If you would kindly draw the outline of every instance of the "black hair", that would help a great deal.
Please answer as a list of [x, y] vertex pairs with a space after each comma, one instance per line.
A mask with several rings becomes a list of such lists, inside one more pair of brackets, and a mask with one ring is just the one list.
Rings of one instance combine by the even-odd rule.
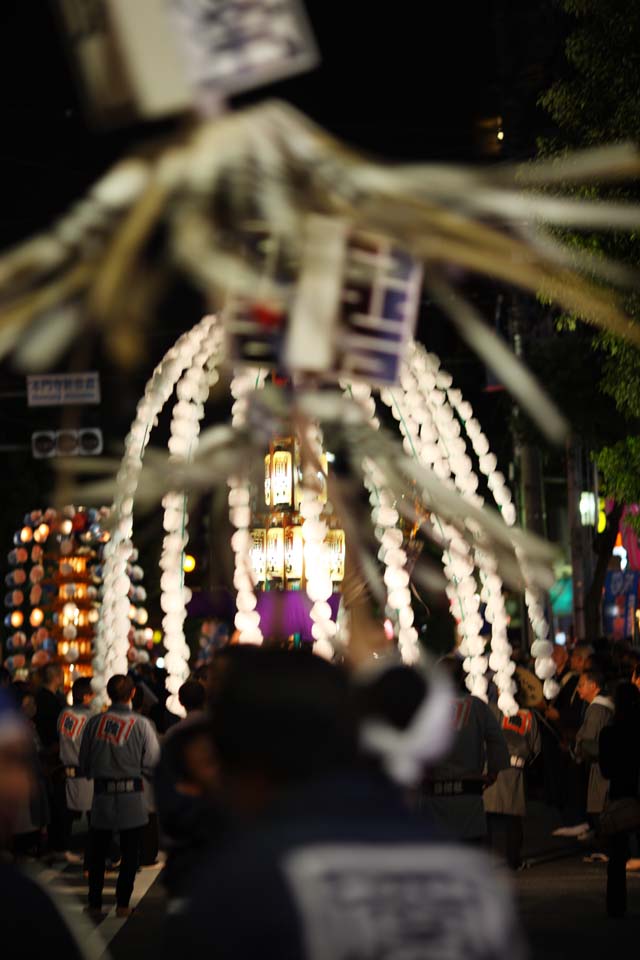
[[92, 694], [91, 679], [88, 677], [84, 676], [77, 679], [72, 686], [72, 699], [74, 705], [81, 705], [85, 696]]
[[199, 710], [204, 708], [206, 700], [206, 690], [203, 684], [198, 680], [187, 680], [178, 690], [178, 700], [188, 713], [194, 710]]
[[127, 703], [131, 697], [135, 684], [131, 677], [124, 675], [114, 675], [109, 680], [107, 684], [107, 694], [112, 703]]
[[605, 688], [605, 676], [603, 672], [595, 667], [582, 670], [582, 674], [587, 677], [587, 679], [594, 683], [601, 691]]
[[640, 692], [634, 684], [629, 682], [622, 682], [617, 685], [614, 696], [615, 711], [614, 714], [614, 723], [637, 726], [640, 724]]
[[28, 696], [35, 697], [35, 692], [33, 686], [29, 683], [25, 681], [13, 681], [9, 689], [18, 707], [21, 707], [22, 703]]
[[346, 673], [318, 657], [302, 655], [298, 652], [246, 645], [226, 648], [215, 658], [210, 695], [211, 720], [214, 743], [223, 773], [251, 772], [266, 775], [271, 781], [282, 783], [300, 781], [352, 764], [357, 754], [357, 725], [354, 701]]
[[465, 673], [463, 663], [463, 659], [455, 654], [451, 654], [439, 660], [439, 665], [448, 675], [454, 687], [455, 693], [467, 695], [470, 694], [465, 683]]
[[41, 669], [40, 675], [42, 684], [46, 685], [52, 681], [57, 676], [63, 673], [63, 667], [58, 663], [46, 663]]
[[427, 694], [427, 685], [425, 679], [415, 670], [409, 666], [398, 665], [387, 670], [370, 682], [362, 684], [355, 689], [356, 704], [361, 717], [377, 718], [385, 721], [400, 731], [406, 729]]
[[161, 778], [169, 778], [173, 785], [177, 781], [190, 780], [191, 774], [187, 766], [187, 753], [186, 748], [192, 743], [202, 737], [206, 737], [211, 745], [211, 727], [209, 718], [205, 717], [194, 721], [190, 719], [179, 724], [175, 730], [171, 730], [164, 740], [162, 747], [162, 757], [156, 775]]

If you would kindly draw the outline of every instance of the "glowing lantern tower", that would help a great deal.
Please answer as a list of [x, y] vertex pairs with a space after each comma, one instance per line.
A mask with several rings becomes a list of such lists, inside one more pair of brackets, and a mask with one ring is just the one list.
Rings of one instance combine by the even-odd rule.
[[[34, 510], [25, 516], [23, 525], [14, 536], [14, 547], [8, 555], [10, 570], [4, 579], [9, 591], [5, 596], [5, 605], [9, 610], [4, 619], [6, 634], [4, 663], [16, 679], [27, 679], [30, 670], [51, 662], [62, 663], [67, 689], [78, 676], [92, 676], [93, 639], [100, 612], [102, 585], [102, 552], [111, 535], [104, 525], [109, 515], [108, 508], [95, 509], [67, 506], [60, 511], [50, 508], [44, 511]], [[146, 630], [147, 612], [140, 604], [147, 598], [142, 584], [135, 584], [130, 593], [131, 642], [138, 660], [149, 638]], [[141, 581], [143, 574], [141, 567], [131, 567], [133, 580]]]
[[[296, 437], [274, 437], [264, 461], [264, 505], [256, 504], [252, 517], [258, 525], [251, 530], [251, 564], [254, 581], [260, 592], [257, 601], [257, 607], [262, 619], [269, 614], [269, 598], [264, 595], [277, 591], [293, 594], [306, 590], [313, 604], [314, 574], [318, 572], [316, 563], [308, 569], [304, 557], [308, 550], [308, 529], [301, 511], [304, 487], [299, 442]], [[322, 541], [322, 559], [331, 583], [331, 596], [338, 594], [344, 576], [345, 556], [345, 534], [328, 510], [326, 453], [322, 451], [317, 459], [320, 469], [316, 471], [317, 503], [314, 519], [327, 525]], [[305, 617], [298, 616], [297, 628], [293, 626], [293, 618], [287, 618], [291, 629], [288, 641], [293, 642], [298, 636]], [[313, 627], [309, 621], [307, 631], [302, 630], [302, 640], [313, 641]], [[285, 598], [285, 607], [300, 609], [299, 598]], [[337, 599], [331, 609], [333, 620], [337, 611]], [[332, 603], [329, 596], [325, 602]]]

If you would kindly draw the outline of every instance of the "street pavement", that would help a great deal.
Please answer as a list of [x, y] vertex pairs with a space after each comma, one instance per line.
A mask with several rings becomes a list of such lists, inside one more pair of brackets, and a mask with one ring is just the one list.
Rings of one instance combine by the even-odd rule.
[[[629, 946], [640, 944], [640, 876], [630, 876], [628, 882], [628, 916], [614, 921], [605, 915], [606, 865], [598, 863], [584, 863], [583, 858], [587, 852], [577, 841], [551, 837], [551, 830], [558, 824], [552, 812], [540, 805], [532, 805], [525, 827], [525, 869], [510, 875], [521, 922], [532, 960], [617, 960]], [[162, 933], [167, 907], [159, 867], [142, 869], [137, 874], [132, 903], [135, 909], [130, 919], [122, 920], [115, 916], [115, 874], [109, 874], [106, 881], [104, 907], [110, 913], [96, 926], [89, 925], [81, 913], [86, 900], [86, 886], [80, 866], [63, 864], [56, 867], [35, 867], [38, 876], [74, 921], [84, 923], [80, 933], [92, 959], [109, 956], [115, 960], [157, 960], [162, 954]]]

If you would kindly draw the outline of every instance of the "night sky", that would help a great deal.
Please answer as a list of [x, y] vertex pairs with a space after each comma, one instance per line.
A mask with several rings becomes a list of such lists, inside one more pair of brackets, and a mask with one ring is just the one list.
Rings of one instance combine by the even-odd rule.
[[[346, 141], [377, 156], [390, 159], [488, 162], [478, 153], [473, 124], [479, 117], [503, 114], [506, 128], [505, 154], [530, 154], [539, 117], [534, 108], [537, 93], [554, 74], [562, 44], [552, 0], [537, 0], [532, 11], [510, 0], [450, 0], [446, 4], [405, 0], [383, 5], [344, 0], [308, 0], [306, 5], [322, 57], [321, 66], [309, 73], [234, 100], [234, 106], [269, 96], [283, 97]], [[150, 131], [138, 128], [98, 134], [88, 126], [48, 0], [2, 0], [0, 7], [0, 83], [2, 112], [0, 250], [44, 227], [82, 193], [110, 164]], [[150, 339], [148, 356], [138, 370], [125, 374], [108, 366], [96, 347], [91, 366], [102, 371], [104, 402], [100, 408], [82, 410], [83, 426], [102, 426], [107, 444], [118, 450], [152, 367], [180, 332], [198, 319], [199, 305], [180, 299], [166, 308]], [[489, 421], [497, 419], [498, 435], [506, 444], [501, 397], [485, 398], [486, 372], [451, 335], [428, 303], [423, 305], [420, 332], [453, 368], [461, 386], [476, 393]], [[56, 427], [57, 410], [29, 412], [23, 399], [0, 398], [0, 443], [28, 443], [30, 430]], [[28, 473], [29, 495], [36, 496], [51, 483], [45, 466], [33, 463], [28, 454], [11, 458], [18, 475]], [[23, 389], [23, 375], [6, 363], [0, 365], [0, 390]], [[495, 304], [495, 292], [478, 286], [473, 296], [491, 320]]]

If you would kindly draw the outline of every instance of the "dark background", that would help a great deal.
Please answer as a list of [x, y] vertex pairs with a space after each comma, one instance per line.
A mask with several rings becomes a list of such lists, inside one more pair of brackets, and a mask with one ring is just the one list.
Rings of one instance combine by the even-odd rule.
[[[493, 163], [503, 159], [530, 157], [546, 121], [536, 106], [537, 96], [563, 68], [563, 23], [553, 0], [524, 4], [506, 0], [451, 0], [445, 4], [400, 0], [388, 5], [309, 0], [306, 5], [323, 61], [317, 70], [232, 101], [237, 106], [271, 95], [285, 98], [349, 143], [383, 159]], [[0, 6], [0, 184], [0, 250], [48, 225], [129, 147], [154, 132], [140, 127], [99, 134], [88, 125], [48, 0], [4, 0]], [[103, 401], [99, 408], [87, 407], [78, 410], [81, 425], [102, 427], [107, 451], [120, 455], [124, 437], [151, 370], [180, 332], [199, 319], [200, 303], [177, 292], [152, 326], [147, 355], [137, 368], [124, 374], [101, 355], [99, 345], [90, 345], [87, 369], [101, 370]], [[511, 411], [509, 399], [501, 391], [486, 393], [487, 373], [452, 333], [435, 308], [425, 300], [420, 312], [419, 337], [439, 354], [477, 410], [506, 474], [512, 455], [512, 440], [506, 427]], [[26, 509], [45, 504], [55, 481], [47, 461], [33, 461], [29, 449], [3, 450], [0, 463], [0, 553]], [[8, 362], [0, 363], [0, 447], [29, 447], [31, 431], [57, 427], [61, 409], [30, 410], [26, 405], [24, 375]], [[469, 277], [461, 278], [466, 290], [492, 323], [501, 318], [497, 296], [511, 293]], [[499, 145], [483, 131], [482, 120], [501, 118], [506, 139]], [[159, 542], [159, 522], [152, 517], [139, 531], [143, 546]], [[210, 418], [225, 416], [225, 397], [210, 406]], [[167, 417], [152, 442], [164, 443]]]

